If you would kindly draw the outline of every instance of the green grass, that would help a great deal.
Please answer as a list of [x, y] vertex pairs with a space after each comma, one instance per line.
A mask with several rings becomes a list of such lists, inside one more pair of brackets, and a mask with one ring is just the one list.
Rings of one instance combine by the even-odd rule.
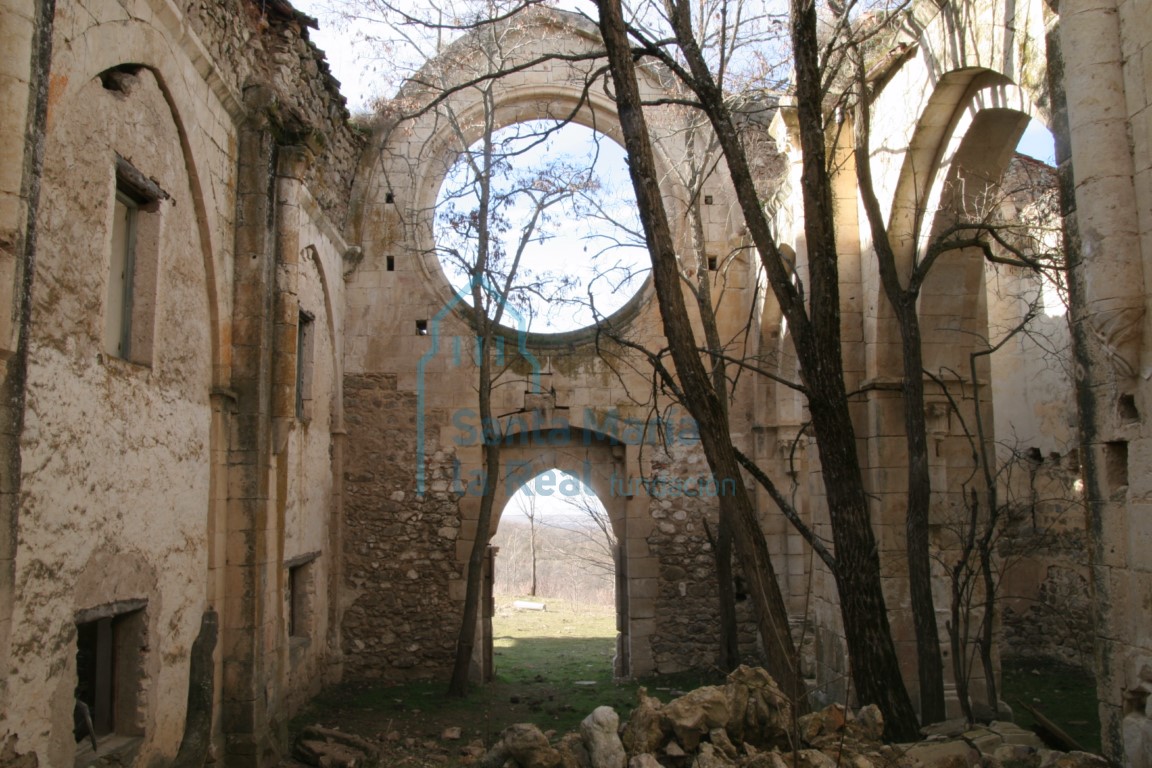
[[[615, 648], [615, 618], [612, 609], [570, 605], [558, 600], [547, 600], [548, 611], [513, 611], [510, 599], [499, 600], [493, 623], [495, 679], [490, 684], [474, 687], [466, 699], [446, 697], [447, 680], [399, 685], [347, 682], [324, 691], [295, 718], [293, 730], [312, 723], [332, 726], [373, 739], [384, 739], [390, 733], [447, 751], [449, 760], [438, 764], [454, 767], [458, 758], [451, 745], [438, 740], [445, 727], [461, 727], [463, 744], [478, 739], [491, 746], [502, 730], [513, 723], [532, 722], [545, 731], [570, 732], [597, 706], [610, 705], [626, 720], [635, 705], [641, 684], [664, 702], [698, 686], [723, 682], [723, 676], [714, 671], [697, 671], [624, 682], [614, 682], [612, 664]], [[1033, 660], [1008, 659], [1003, 662], [1003, 698], [1013, 706], [1018, 724], [1031, 728], [1031, 717], [1016, 703], [1021, 700], [1040, 709], [1088, 750], [1099, 751], [1099, 729], [1093, 678], [1072, 667]], [[425, 765], [396, 759], [394, 765]]]
[[1035, 724], [1031, 715], [1017, 704], [1022, 701], [1034, 707], [1090, 752], [1100, 752], [1100, 727], [1094, 678], [1078, 668], [1045, 659], [1023, 658], [1009, 658], [1002, 661], [1002, 683], [1004, 700], [1013, 707], [1016, 722], [1024, 728], [1033, 728]]
[[[463, 744], [478, 739], [491, 745], [503, 729], [514, 723], [529, 722], [561, 734], [578, 728], [580, 722], [597, 706], [610, 705], [626, 720], [637, 701], [637, 689], [643, 685], [665, 702], [686, 690], [722, 681], [722, 676], [697, 672], [622, 682], [612, 679], [616, 632], [614, 610], [547, 599], [548, 611], [516, 611], [510, 599], [499, 599], [493, 623], [495, 679], [487, 685], [475, 686], [464, 700], [446, 697], [447, 680], [393, 685], [347, 681], [318, 695], [293, 721], [292, 732], [314, 722], [375, 739], [383, 739], [390, 733], [423, 743], [435, 742], [446, 727], [461, 727]], [[454, 765], [455, 754], [446, 765]]]

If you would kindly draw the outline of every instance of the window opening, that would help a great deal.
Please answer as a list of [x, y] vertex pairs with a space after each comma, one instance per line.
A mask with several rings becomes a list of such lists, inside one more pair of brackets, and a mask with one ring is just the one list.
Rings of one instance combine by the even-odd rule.
[[313, 376], [315, 323], [313, 314], [301, 309], [298, 316], [296, 360], [296, 419], [307, 422], [312, 416], [312, 382]]
[[[138, 708], [139, 692], [142, 680], [142, 652], [146, 646], [145, 637], [146, 619], [142, 601], [129, 601], [83, 612], [76, 617], [77, 632], [76, 663], [77, 679], [75, 693], [76, 700], [87, 708], [88, 719], [77, 717], [75, 736], [78, 742], [113, 734], [136, 736], [143, 734]], [[93, 731], [88, 733], [88, 721]], [[77, 714], [83, 712], [78, 705]]]
[[160, 201], [168, 198], [167, 193], [120, 156], [116, 158], [116, 189], [113, 205], [112, 233], [104, 330], [104, 349], [110, 355], [144, 365], [151, 364], [158, 274], [160, 218]]
[[[509, 330], [557, 333], [587, 328], [624, 307], [643, 288], [651, 266], [642, 240], [623, 146], [607, 136], [580, 124], [542, 119], [514, 123], [459, 149], [459, 156], [446, 175], [438, 193], [433, 226], [437, 257], [446, 279], [463, 304], [472, 305], [477, 261], [483, 257], [487, 266], [481, 292], [482, 307], [472, 309], [495, 316], [497, 307], [503, 307], [501, 322]], [[487, 218], [487, 252], [481, 255], [480, 223]]]
[[314, 567], [320, 553], [314, 552], [287, 560], [286, 565], [288, 572], [286, 602], [288, 633], [290, 638], [303, 640], [311, 637], [312, 631], [314, 583]]

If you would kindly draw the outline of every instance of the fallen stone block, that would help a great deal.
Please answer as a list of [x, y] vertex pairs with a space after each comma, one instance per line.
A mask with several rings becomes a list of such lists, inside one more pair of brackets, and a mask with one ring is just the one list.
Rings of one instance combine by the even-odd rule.
[[309, 726], [302, 731], [294, 744], [293, 754], [304, 763], [322, 768], [374, 768], [380, 765], [380, 752], [374, 744], [360, 737], [340, 731], [316, 726]]

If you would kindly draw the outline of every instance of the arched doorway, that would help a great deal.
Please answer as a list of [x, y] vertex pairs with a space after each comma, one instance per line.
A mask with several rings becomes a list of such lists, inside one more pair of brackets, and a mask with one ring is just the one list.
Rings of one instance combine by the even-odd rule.
[[540, 472], [522, 484], [506, 503], [492, 544], [492, 629], [493, 674], [517, 677], [531, 676], [538, 665], [587, 685], [610, 680], [618, 672], [617, 663], [621, 656], [620, 627], [627, 628], [626, 585], [618, 577], [621, 548], [610, 514], [593, 489], [575, 475], [553, 467]]
[[[612, 588], [616, 634], [613, 676], [626, 677], [633, 675], [631, 659], [632, 625], [636, 620], [630, 608], [629, 559], [628, 549], [630, 508], [637, 503], [647, 509], [642, 500], [627, 491], [626, 446], [604, 434], [582, 428], [570, 427], [561, 431], [542, 429], [511, 434], [502, 447], [501, 481], [497, 485], [496, 508], [503, 510], [495, 528], [497, 534], [505, 525], [505, 516], [515, 517], [520, 503], [516, 498], [550, 499], [560, 510], [571, 509], [574, 515], [591, 516], [589, 510], [580, 508], [585, 501], [595, 500], [596, 521], [591, 522], [612, 554]], [[483, 640], [484, 677], [490, 679], [493, 641], [491, 622], [486, 619], [482, 628]], [[646, 642], [646, 635], [639, 640]]]

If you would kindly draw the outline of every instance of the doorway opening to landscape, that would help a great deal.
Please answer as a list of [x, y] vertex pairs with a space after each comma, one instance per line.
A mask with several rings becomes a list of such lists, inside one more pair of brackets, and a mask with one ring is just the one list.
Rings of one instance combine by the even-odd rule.
[[621, 640], [619, 616], [627, 617], [626, 605], [619, 603], [626, 591], [621, 583], [620, 546], [608, 512], [595, 493], [576, 476], [555, 468], [537, 474], [512, 494], [502, 512], [497, 532], [493, 538], [492, 648], [496, 680], [519, 683], [540, 683], [542, 698], [534, 705], [545, 708], [571, 706], [571, 696], [590, 695], [611, 684], [619, 669]]

